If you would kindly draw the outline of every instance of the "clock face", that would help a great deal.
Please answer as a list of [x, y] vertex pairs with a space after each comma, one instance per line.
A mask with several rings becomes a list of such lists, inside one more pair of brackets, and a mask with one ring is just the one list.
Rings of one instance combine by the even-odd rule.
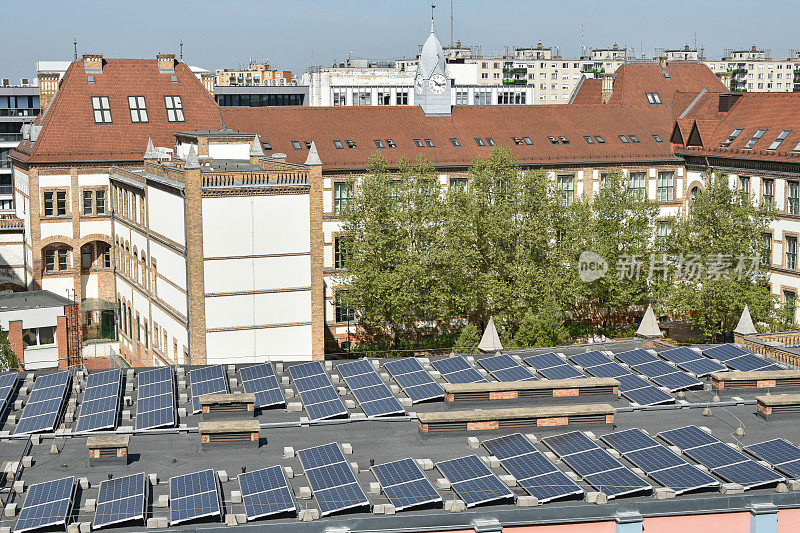
[[422, 94], [424, 85], [424, 79], [422, 75], [417, 75], [414, 85], [415, 85], [415, 89], [417, 94]]
[[447, 81], [444, 75], [438, 73], [433, 75], [429, 81], [429, 87], [431, 91], [435, 94], [442, 94], [445, 90]]

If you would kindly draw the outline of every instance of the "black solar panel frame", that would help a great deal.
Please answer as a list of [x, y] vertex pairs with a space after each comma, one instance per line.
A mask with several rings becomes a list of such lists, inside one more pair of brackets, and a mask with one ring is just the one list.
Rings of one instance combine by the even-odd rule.
[[[436, 490], [417, 463], [412, 458], [406, 458], [370, 467], [373, 473], [380, 484], [384, 493], [397, 511], [442, 502], [442, 497]], [[384, 472], [390, 468], [398, 469], [407, 467], [411, 470], [413, 464], [413, 471], [409, 477], [401, 482], [393, 483], [389, 476], [389, 472]], [[404, 498], [403, 490], [398, 487], [408, 487], [412, 486], [417, 489], [417, 493], [413, 498], [410, 494]], [[428, 495], [418, 495], [421, 489], [428, 491]]]
[[[137, 375], [137, 398], [136, 429], [153, 429], [161, 427], [170, 427], [175, 426], [177, 419], [175, 410], [176, 402], [174, 373], [171, 367], [160, 367], [155, 369], [140, 371]], [[169, 413], [169, 417], [162, 423], [144, 425], [140, 424], [140, 420], [156, 417], [152, 414], [158, 412]], [[142, 396], [143, 391], [148, 387], [155, 389], [155, 384], [165, 383], [160, 388], [165, 388], [169, 391], [159, 394], [151, 394], [147, 396]], [[157, 403], [166, 405], [155, 409], [142, 411], [145, 406], [149, 407]], [[155, 398], [165, 397], [157, 402]], [[165, 379], [165, 374], [170, 375]]]
[[[289, 367], [289, 372], [300, 396], [309, 418], [313, 420], [320, 420], [342, 416], [349, 417], [349, 412], [340, 398], [321, 362], [317, 361], [313, 361]], [[313, 382], [323, 385], [315, 388], [306, 388], [306, 383]], [[325, 409], [325, 405], [330, 405], [330, 412], [319, 412]]]
[[[101, 481], [96, 503], [95, 518], [93, 522], [93, 528], [96, 529], [134, 520], [139, 519], [144, 520], [146, 515], [148, 490], [148, 485], [149, 481], [145, 473], [141, 473], [133, 474]], [[112, 499], [103, 499], [104, 488], [106, 484], [119, 483], [123, 480], [137, 477], [141, 476], [143, 482], [141, 493], [129, 496], [122, 496]], [[141, 512], [134, 515], [130, 515], [112, 520], [98, 522], [98, 516], [103, 516], [102, 508], [106, 506], [115, 507], [113, 502], [119, 502], [123, 500], [132, 500], [141, 496], [141, 503], [139, 508], [138, 502], [134, 502], [137, 506], [136, 510]], [[116, 514], [120, 514], [118, 510]]]
[[[439, 398], [444, 398], [445, 393], [440, 384], [436, 382], [433, 378], [422, 366], [416, 358], [403, 358], [385, 362], [384, 367], [412, 401], [412, 404], [433, 400]], [[417, 391], [422, 390], [436, 390], [435, 394], [426, 396], [417, 394]], [[400, 364], [409, 367], [402, 371], [398, 372]], [[412, 380], [411, 375], [417, 375], [418, 380]], [[391, 370], [395, 367], [395, 373]]]
[[[349, 464], [344, 456], [338, 443], [329, 443], [327, 444], [299, 450], [297, 454], [315, 498], [320, 508], [320, 515], [325, 516], [330, 514], [342, 512], [349, 509], [369, 506], [369, 502]], [[348, 479], [346, 483], [341, 483], [337, 485], [324, 486], [316, 483], [326, 477], [331, 478], [322, 474], [318, 475], [309, 475], [310, 471], [315, 469], [338, 467], [340, 481], [346, 471], [336, 465], [342, 465], [346, 470]], [[342, 491], [353, 492], [357, 488], [356, 495], [360, 497], [359, 501], [353, 500], [347, 505], [341, 505], [345, 501], [327, 500], [328, 494], [333, 494], [338, 498]], [[330, 503], [340, 503], [336, 506]]]
[[[405, 410], [389, 388], [383, 381], [370, 362], [366, 360], [361, 360], [344, 363], [340, 363], [337, 368], [364, 412], [369, 417], [376, 417], [405, 414]], [[374, 384], [366, 387], [359, 386], [357, 376], [372, 376]], [[359, 373], [342, 372], [342, 368], [354, 370], [357, 365]], [[384, 409], [377, 409], [376, 406], [384, 406]]]
[[[285, 405], [286, 401], [279, 384], [274, 369], [270, 363], [266, 362], [244, 367], [239, 370], [245, 392], [254, 394], [256, 398], [255, 407], [261, 409], [281, 405]], [[260, 386], [264, 383], [271, 385], [274, 381], [274, 386], [265, 387]], [[272, 391], [272, 400], [266, 399]]]
[[[90, 373], [87, 379], [87, 386], [85, 390], [75, 431], [94, 431], [111, 428], [116, 428], [122, 385], [122, 373], [120, 369], [109, 369]], [[114, 395], [105, 395], [88, 401], [86, 396], [90, 396], [93, 390], [100, 390], [103, 395], [106, 389], [110, 392], [114, 389], [112, 375], [116, 375], [116, 388]], [[113, 412], [113, 418], [104, 424], [97, 424], [86, 426], [97, 419], [95, 415]], [[99, 381], [99, 383], [92, 383], [92, 381]], [[94, 411], [103, 408], [102, 410]]]
[[[239, 480], [242, 497], [242, 502], [244, 506], [248, 520], [253, 520], [269, 516], [295, 512], [297, 510], [290, 486], [283, 467], [279, 466], [273, 466], [240, 474]], [[282, 491], [284, 496], [288, 496], [288, 504], [282, 507], [271, 510], [258, 512], [254, 512], [252, 500], [260, 494], [273, 493]], [[282, 484], [259, 490], [248, 490], [257, 482], [249, 483], [243, 483], [250, 477], [255, 477], [263, 474], [267, 476], [274, 477], [280, 476]]]

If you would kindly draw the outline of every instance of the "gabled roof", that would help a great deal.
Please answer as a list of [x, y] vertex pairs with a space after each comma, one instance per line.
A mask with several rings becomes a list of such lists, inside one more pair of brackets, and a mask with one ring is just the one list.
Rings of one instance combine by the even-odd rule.
[[[659, 161], [675, 159], [667, 143], [656, 143], [650, 130], [638, 117], [636, 112], [623, 108], [599, 105], [494, 105], [489, 106], [453, 106], [452, 116], [425, 116], [418, 106], [312, 107], [224, 107], [221, 112], [227, 125], [237, 130], [257, 133], [263, 142], [268, 142], [274, 152], [285, 152], [289, 162], [304, 164], [308, 153], [305, 143], [313, 141], [326, 170], [336, 169], [355, 170], [366, 168], [370, 155], [376, 152], [386, 157], [390, 166], [396, 166], [403, 156], [413, 163], [422, 154], [438, 167], [466, 167], [472, 165], [475, 156], [487, 158], [492, 149], [489, 137], [496, 145], [509, 147], [522, 166], [543, 166], [587, 162], [615, 164], [624, 161]], [[636, 135], [640, 142], [623, 144], [617, 135]], [[601, 135], [606, 142], [588, 144], [583, 137]], [[563, 135], [570, 143], [551, 142], [551, 136], [557, 139]], [[427, 147], [424, 139], [430, 139], [436, 147]], [[374, 140], [380, 140], [386, 148], [379, 149]], [[348, 148], [346, 141], [353, 141], [356, 148]], [[480, 138], [485, 146], [479, 146], [474, 138]], [[413, 139], [419, 139], [424, 147], [417, 146]], [[337, 148], [333, 141], [340, 141], [342, 148]], [[389, 148], [388, 139], [397, 147]], [[523, 138], [528, 137], [532, 144], [528, 145]], [[451, 139], [456, 139], [459, 146], [454, 146]]]
[[617, 70], [614, 81], [613, 91], [607, 103], [639, 108], [650, 109], [660, 104], [651, 104], [646, 97], [647, 93], [658, 93], [663, 106], [672, 106], [678, 93], [688, 93], [696, 95], [705, 89], [709, 92], [724, 92], [728, 90], [715, 74], [705, 64], [694, 62], [672, 62], [663, 67], [658, 63], [652, 62], [634, 62], [623, 65]]
[[[15, 158], [30, 162], [80, 162], [141, 160], [150, 137], [156, 146], [172, 146], [175, 142], [174, 133], [181, 130], [219, 130], [222, 126], [218, 105], [185, 63], [176, 62], [174, 72], [160, 73], [156, 59], [104, 59], [102, 73], [87, 74], [81, 61], [73, 62], [60, 82], [56, 95], [45, 113], [39, 115], [35, 123], [43, 127], [35, 143], [23, 140], [12, 154]], [[106, 96], [109, 100], [112, 124], [98, 124], [93, 119], [92, 96]], [[132, 123], [127, 96], [144, 96], [146, 104], [148, 123]], [[164, 96], [180, 96], [186, 122], [168, 122]]]
[[571, 104], [602, 104], [602, 88], [603, 80], [600, 78], [590, 78], [582, 77], [570, 101]]

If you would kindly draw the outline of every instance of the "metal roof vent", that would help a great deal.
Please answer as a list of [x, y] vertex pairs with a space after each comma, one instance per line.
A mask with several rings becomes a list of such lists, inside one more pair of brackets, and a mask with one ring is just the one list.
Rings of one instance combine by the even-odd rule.
[[21, 129], [22, 135], [22, 139], [25, 140], [29, 140], [30, 138], [30, 124], [23, 124]]
[[30, 139], [32, 143], [36, 142], [41, 131], [42, 127], [41, 125], [31, 125], [30, 128]]

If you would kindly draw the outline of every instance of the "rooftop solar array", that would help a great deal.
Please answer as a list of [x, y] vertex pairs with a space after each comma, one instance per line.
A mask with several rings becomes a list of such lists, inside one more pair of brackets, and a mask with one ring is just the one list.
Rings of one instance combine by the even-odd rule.
[[136, 429], [148, 429], [162, 427], [172, 427], [176, 424], [175, 407], [175, 387], [172, 367], [160, 367], [155, 369], [138, 372], [137, 378]]
[[636, 349], [629, 351], [614, 354], [616, 358], [632, 367], [638, 372], [646, 376], [658, 385], [666, 388], [673, 392], [686, 389], [700, 387], [704, 386], [702, 382], [686, 373], [675, 368], [649, 352], [642, 349]]
[[146, 508], [146, 485], [147, 479], [144, 473], [140, 473], [102, 481], [100, 485], [98, 497], [96, 503], [95, 519], [93, 525], [95, 529], [132, 520], [139, 520], [144, 521]]
[[416, 506], [440, 502], [442, 499], [418, 465], [413, 459], [408, 458], [379, 465], [373, 466], [372, 470], [385, 495], [398, 511]]
[[724, 480], [742, 485], [746, 489], [781, 482], [784, 478], [722, 442], [697, 426], [687, 426], [681, 428], [660, 432], [659, 436], [669, 443], [679, 448], [688, 456], [707, 467]]
[[442, 376], [446, 380], [450, 383], [480, 383], [488, 381], [462, 356], [455, 356], [433, 361], [432, 365]]
[[642, 479], [579, 430], [573, 432], [547, 437], [541, 440], [579, 475], [588, 483], [606, 495], [608, 499], [651, 490], [652, 486]]
[[240, 369], [240, 373], [244, 390], [255, 395], [255, 407], [262, 408], [285, 404], [285, 399], [282, 393], [276, 376], [273, 368], [270, 363], [263, 363], [245, 367]]
[[586, 376], [555, 353], [550, 352], [527, 357], [523, 360], [540, 374], [549, 379], [574, 379], [585, 378]]
[[774, 468], [788, 476], [795, 478], [800, 478], [800, 449], [785, 439], [779, 438], [748, 446], [745, 450], [760, 460], [770, 463]]
[[444, 397], [444, 392], [442, 388], [430, 375], [422, 366], [416, 358], [401, 358], [385, 362], [384, 368], [389, 372], [413, 403]]
[[702, 350], [705, 355], [719, 360], [732, 369], [738, 371], [754, 371], [781, 370], [782, 367], [772, 362], [766, 360], [752, 353], [733, 344], [724, 344]]
[[382, 380], [370, 362], [365, 359], [338, 364], [337, 369], [344, 379], [367, 416], [382, 416], [394, 414], [404, 414], [405, 410], [386, 384]]
[[718, 486], [719, 482], [708, 474], [700, 470], [660, 444], [656, 440], [639, 428], [632, 428], [600, 437], [603, 441], [617, 449], [624, 457], [643, 470], [647, 475], [661, 484], [674, 490], [676, 494], [708, 487]]
[[19, 379], [19, 374], [15, 372], [7, 374], [0, 375], [0, 418], [4, 414], [9, 407], [12, 393], [16, 390]]
[[252, 520], [270, 515], [295, 512], [296, 508], [286, 476], [281, 465], [261, 469], [240, 474], [238, 478], [247, 519]]
[[51, 374], [39, 376], [34, 383], [34, 387], [29, 397], [15, 431], [15, 434], [24, 434], [45, 431], [53, 431], [58, 420], [72, 377], [69, 371], [62, 371]]
[[467, 507], [472, 507], [480, 504], [498, 500], [510, 499], [514, 498], [513, 492], [475, 455], [435, 463], [437, 468], [450, 482], [453, 489], [465, 503]]
[[202, 471], [173, 477], [169, 479], [170, 501], [170, 526], [183, 522], [209, 516], [221, 516], [221, 503], [217, 480], [214, 470], [208, 469]]
[[571, 360], [584, 368], [591, 374], [597, 377], [607, 377], [617, 379], [620, 383], [619, 390], [621, 394], [631, 401], [643, 405], [651, 405], [674, 402], [674, 398], [669, 394], [661, 390], [639, 377], [635, 375], [598, 350], [570, 356]]
[[325, 371], [321, 361], [312, 361], [288, 367], [289, 372], [309, 416], [310, 420], [317, 420], [350, 415]]
[[518, 485], [525, 489], [529, 494], [536, 497], [540, 503], [577, 495], [581, 495], [585, 492], [564, 473], [556, 467], [522, 434], [518, 433], [489, 440], [483, 442], [484, 447], [494, 456], [498, 458], [503, 466], [516, 480]]
[[84, 393], [77, 425], [77, 431], [91, 431], [116, 427], [122, 379], [121, 369], [111, 369], [93, 372], [88, 376], [86, 389]]
[[65, 478], [31, 485], [26, 492], [26, 496], [14, 529], [16, 533], [54, 526], [65, 525], [72, 506], [76, 483], [75, 477], [71, 476]]
[[478, 359], [478, 363], [496, 379], [502, 382], [529, 381], [538, 380], [531, 372], [510, 356], [505, 354], [499, 354], [494, 356]]
[[311, 488], [320, 508], [320, 515], [322, 516], [352, 508], [369, 506], [369, 501], [357, 481], [355, 475], [337, 443], [332, 443], [324, 445], [297, 451], [302, 466]]
[[659, 352], [659, 356], [676, 364], [678, 367], [699, 377], [706, 376], [714, 372], [727, 370], [725, 366], [687, 347], [680, 347]]
[[194, 413], [198, 413], [201, 411], [200, 396], [210, 394], [224, 394], [228, 393], [228, 386], [224, 368], [220, 365], [212, 365], [193, 370], [189, 372], [189, 376], [191, 384], [192, 403]]

